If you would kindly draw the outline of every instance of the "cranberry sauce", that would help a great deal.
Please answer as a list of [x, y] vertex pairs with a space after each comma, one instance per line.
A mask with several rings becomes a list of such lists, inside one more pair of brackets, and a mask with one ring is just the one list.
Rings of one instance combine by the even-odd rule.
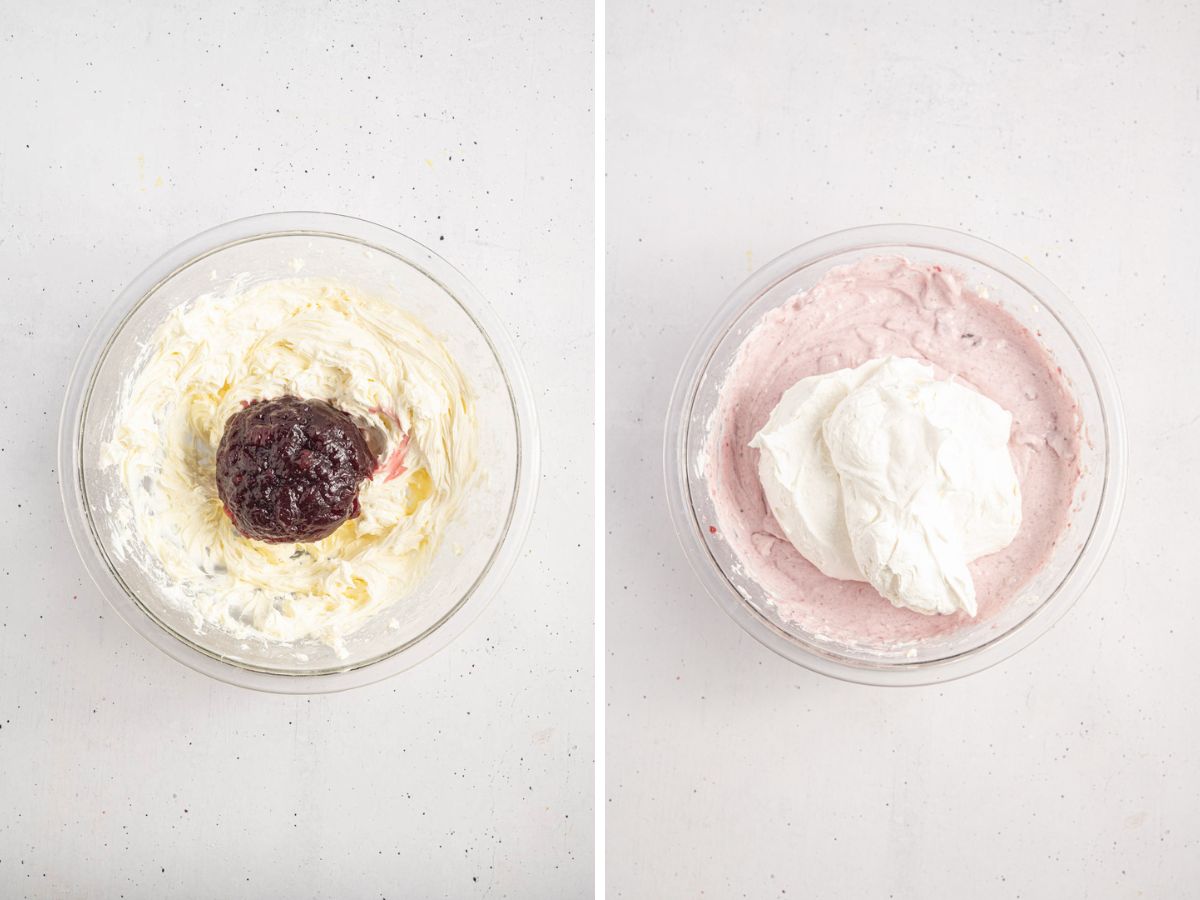
[[376, 461], [362, 432], [349, 415], [324, 401], [285, 396], [275, 399], [254, 401], [228, 419], [216, 456], [216, 477], [219, 496], [236, 529], [244, 536], [269, 543], [318, 541], [334, 532], [344, 522], [359, 515], [358, 487], [376, 470]]

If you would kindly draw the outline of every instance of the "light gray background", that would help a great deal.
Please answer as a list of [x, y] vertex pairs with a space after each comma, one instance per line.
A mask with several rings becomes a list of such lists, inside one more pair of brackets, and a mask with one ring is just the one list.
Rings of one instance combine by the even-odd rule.
[[[590, 896], [592, 881], [592, 570], [593, 11], [587, 2], [338, 3], [306, 2], [54, 4], [6, 3], [0, 19], [0, 414], [0, 895], [50, 897], [568, 898]], [[260, 695], [212, 682], [151, 649], [111, 612], [83, 573], [64, 526], [54, 471], [57, 418], [67, 374], [90, 324], [132, 277], [157, 255], [199, 230], [245, 214], [299, 208], [344, 212], [390, 225], [436, 248], [471, 277], [509, 325], [526, 362], [541, 417], [544, 455], [539, 504], [523, 557], [485, 615], [449, 649], [410, 672], [368, 689], [309, 699]]]
[[[1200, 701], [1197, 696], [1200, 619], [1196, 510], [1200, 505], [1200, 302], [1200, 8], [1195, 3], [887, 2], [640, 3], [610, 0], [608, 15], [608, 482], [608, 877], [611, 896], [626, 898], [1102, 898], [1195, 896], [1200, 884]], [[797, 244], [841, 227], [888, 221], [916, 221], [968, 230], [1028, 258], [1071, 296], [1107, 348], [1124, 393], [1131, 447], [1129, 492], [1120, 534], [1096, 582], [1067, 617], [1030, 649], [994, 669], [942, 688], [884, 690], [837, 683], [788, 664], [743, 634], [697, 586], [670, 531], [660, 475], [662, 424], [670, 386], [688, 343], [733, 286], [753, 268]]]

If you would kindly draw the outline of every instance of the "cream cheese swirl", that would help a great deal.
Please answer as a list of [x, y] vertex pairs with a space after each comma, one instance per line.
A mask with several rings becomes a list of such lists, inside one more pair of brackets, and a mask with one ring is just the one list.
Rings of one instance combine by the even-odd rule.
[[[164, 595], [192, 611], [198, 627], [212, 624], [238, 636], [288, 642], [309, 638], [323, 640], [344, 656], [344, 638], [409, 591], [420, 581], [476, 472], [474, 399], [463, 375], [443, 344], [418, 321], [393, 305], [331, 280], [298, 278], [263, 283], [239, 292], [205, 295], [171, 313], [150, 338], [144, 360], [126, 386], [101, 463], [118, 467], [126, 495], [116, 515], [118, 544], [129, 554], [137, 544], [162, 566]], [[225, 514], [214, 481], [215, 454], [228, 418], [250, 400], [288, 395], [326, 400], [352, 416], [364, 430], [381, 466], [360, 492], [361, 514], [316, 543], [266, 544], [242, 537]]]

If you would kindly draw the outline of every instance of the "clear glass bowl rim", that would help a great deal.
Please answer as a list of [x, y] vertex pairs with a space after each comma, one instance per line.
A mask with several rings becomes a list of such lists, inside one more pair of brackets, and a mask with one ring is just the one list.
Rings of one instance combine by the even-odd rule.
[[[891, 223], [856, 227], [827, 234], [789, 250], [758, 269], [734, 289], [690, 347], [676, 379], [666, 417], [664, 447], [664, 474], [667, 500], [674, 530], [690, 565], [708, 593], [747, 633], [781, 656], [808, 669], [840, 680], [876, 686], [906, 686], [942, 683], [979, 672], [1010, 657], [1045, 633], [1070, 609], [1095, 576], [1115, 535], [1125, 494], [1127, 459], [1127, 433], [1115, 374], [1092, 330], [1064, 294], [1032, 265], [989, 241], [950, 228], [906, 223]], [[970, 259], [1009, 278], [1037, 298], [1058, 321], [1075, 344], [1097, 390], [1105, 440], [1104, 478], [1096, 519], [1072, 568], [1053, 592], [1027, 618], [978, 647], [940, 660], [870, 664], [802, 644], [756, 609], [732, 586], [705, 544], [689, 495], [687, 432], [697, 391], [711, 356], [730, 327], [760, 296], [796, 271], [846, 253], [903, 247], [952, 253]]]
[[[71, 372], [60, 417], [58, 455], [59, 481], [67, 523], [73, 542], [93, 582], [122, 619], [158, 649], [192, 669], [229, 684], [273, 693], [302, 694], [337, 692], [377, 682], [412, 667], [450, 644], [480, 615], [500, 587], [519, 554], [532, 518], [540, 463], [540, 444], [532, 391], [516, 347], [498, 316], [466, 277], [432, 249], [388, 227], [354, 217], [326, 212], [295, 211], [268, 213], [237, 219], [201, 232], [162, 254], [127, 286], [93, 326]], [[517, 475], [506, 528], [487, 567], [457, 604], [419, 637], [379, 657], [344, 670], [290, 675], [247, 667], [212, 654], [159, 623], [116, 579], [96, 542], [85, 506], [80, 449], [83, 419], [94, 374], [109, 345], [134, 309], [177, 271], [225, 247], [275, 235], [331, 237], [353, 241], [393, 257], [422, 272], [455, 299], [489, 342], [503, 371], [516, 416]]]

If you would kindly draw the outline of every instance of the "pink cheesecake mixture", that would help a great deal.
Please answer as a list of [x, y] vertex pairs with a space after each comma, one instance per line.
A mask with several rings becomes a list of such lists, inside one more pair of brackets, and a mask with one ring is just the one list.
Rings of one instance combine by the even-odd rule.
[[[1034, 335], [998, 304], [969, 290], [960, 275], [936, 265], [915, 264], [899, 257], [879, 257], [831, 270], [816, 286], [766, 314], [744, 340], [726, 376], [710, 425], [705, 470], [718, 521], [714, 524], [751, 576], [774, 602], [781, 617], [832, 641], [887, 648], [949, 634], [968, 623], [994, 617], [1045, 564], [1066, 529], [1079, 475], [1080, 416], [1060, 370]], [[885, 356], [910, 357], [932, 364], [940, 375], [952, 377], [992, 399], [1014, 416], [1009, 447], [1021, 486], [1023, 523], [1010, 546], [969, 565], [980, 607], [976, 621], [965, 614], [927, 616], [894, 607], [865, 582], [843, 581], [826, 576], [801, 556], [784, 535], [767, 504], [758, 476], [759, 451], [748, 446], [785, 391], [803, 377], [848, 368]]]

